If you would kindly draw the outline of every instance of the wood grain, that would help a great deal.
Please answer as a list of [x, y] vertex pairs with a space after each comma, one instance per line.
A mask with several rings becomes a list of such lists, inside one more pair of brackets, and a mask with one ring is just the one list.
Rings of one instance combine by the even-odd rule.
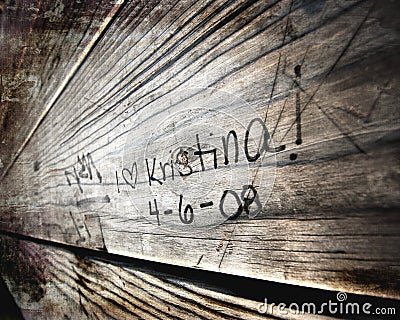
[[[266, 299], [272, 309], [272, 304], [284, 303], [288, 306], [292, 303], [313, 302], [318, 306], [334, 297], [336, 293], [319, 290], [289, 286], [238, 277], [224, 277], [210, 272], [194, 273], [184, 268], [177, 268], [152, 264], [145, 261], [130, 260], [111, 255], [97, 258], [94, 252], [71, 248], [61, 248], [5, 236], [1, 236], [2, 275], [15, 297], [24, 317], [31, 319], [49, 318], [54, 319], [73, 319], [77, 318], [88, 319], [216, 319], [337, 319], [344, 315], [331, 315], [327, 312], [296, 314], [287, 307], [280, 312], [275, 308], [262, 315], [257, 309]], [[367, 301], [375, 307], [389, 306], [393, 308], [398, 307], [398, 301], [349, 295], [348, 300], [362, 304]]]
[[8, 1], [2, 1], [1, 7], [0, 20], [2, 31], [1, 37], [0, 76], [0, 135], [1, 139], [0, 148], [0, 175], [4, 176], [25, 147], [30, 138], [59, 97], [104, 32], [121, 5], [120, 1], [103, 2], [99, 1], [31, 1]]
[[[236, 319], [245, 317], [249, 319], [265, 319], [261, 314], [257, 314], [257, 302], [233, 297], [226, 294], [219, 294], [173, 278], [165, 279], [160, 276], [149, 274], [131, 267], [117, 265], [78, 256], [64, 250], [60, 250], [24, 241], [16, 241], [12, 238], [2, 237], [2, 253], [7, 255], [8, 260], [3, 264], [12, 263], [24, 263], [19, 268], [28, 263], [34, 262], [31, 269], [34, 274], [21, 277], [21, 272], [10, 272], [6, 277], [7, 282], [17, 297], [17, 302], [21, 308], [24, 315], [32, 319], [39, 319], [43, 316], [52, 318], [113, 319], [145, 318], [169, 319], [173, 318], [180, 319]], [[24, 291], [28, 296], [21, 295]]]
[[[38, 238], [166, 263], [257, 278], [387, 297], [399, 297], [399, 169], [399, 83], [398, 68], [399, 40], [398, 5], [389, 1], [216, 1], [169, 1], [126, 4], [66, 87], [2, 182], [0, 223], [1, 229]], [[255, 219], [240, 218], [206, 230], [188, 227], [185, 233], [175, 222], [163, 227], [166, 217], [151, 216], [141, 208], [153, 201], [151, 193], [136, 193], [147, 182], [142, 176], [135, 190], [132, 164], [127, 165], [125, 153], [129, 147], [142, 156], [154, 130], [162, 127], [162, 121], [175, 114], [189, 114], [204, 101], [211, 101], [223, 91], [235, 101], [244, 101], [266, 125], [278, 152], [265, 152], [250, 172], [254, 185], [261, 184], [270, 167], [264, 164], [276, 157], [273, 167], [273, 189], [260, 188], [262, 208]], [[226, 119], [210, 122], [217, 132], [228, 134], [228, 127], [240, 131], [241, 151], [245, 129], [253, 118], [251, 112], [241, 112], [237, 102], [224, 106], [215, 98], [216, 103], [209, 106], [213, 111], [227, 114]], [[218, 165], [210, 174], [219, 181], [203, 180], [214, 195], [221, 195], [225, 181], [240, 181], [243, 173], [233, 174], [223, 164], [223, 154], [218, 152]], [[196, 144], [196, 132], [204, 143], [214, 143], [207, 130], [200, 130], [195, 121], [189, 121], [181, 135]], [[191, 186], [183, 189], [185, 201], [202, 191]], [[167, 146], [174, 150], [182, 146], [179, 140]], [[149, 144], [161, 153], [170, 151], [155, 144]], [[177, 136], [167, 132], [162, 137], [167, 141]], [[153, 187], [157, 194], [168, 195], [167, 191]], [[139, 142], [130, 146], [131, 136]], [[180, 193], [170, 203], [177, 204]], [[209, 212], [219, 215], [218, 207]], [[194, 175], [181, 185], [187, 186]]]

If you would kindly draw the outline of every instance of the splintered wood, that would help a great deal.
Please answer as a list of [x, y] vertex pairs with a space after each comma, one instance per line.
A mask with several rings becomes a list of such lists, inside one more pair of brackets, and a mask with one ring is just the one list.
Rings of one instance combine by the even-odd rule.
[[2, 24], [6, 26], [2, 47], [11, 43], [14, 32], [18, 34], [18, 42], [2, 53], [1, 130], [1, 170], [0, 228], [4, 232], [164, 263], [274, 281], [387, 297], [399, 297], [400, 240], [399, 99], [399, 5], [391, 1], [308, 1], [304, 0], [258, 1], [115, 1], [107, 5], [93, 1], [69, 3], [16, 4], [26, 24], [19, 31], [13, 30], [18, 15], [11, 5], [3, 13]]

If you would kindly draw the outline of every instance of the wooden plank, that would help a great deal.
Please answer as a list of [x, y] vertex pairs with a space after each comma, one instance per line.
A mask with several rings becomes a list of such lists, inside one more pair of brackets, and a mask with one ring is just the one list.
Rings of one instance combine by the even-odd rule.
[[0, 176], [4, 175], [22, 151], [37, 127], [57, 100], [84, 60], [104, 32], [123, 2], [119, 1], [104, 2], [92, 0], [88, 1], [59, 1], [2, 1], [0, 17], [1, 28], [0, 83]]
[[[131, 268], [80, 257], [64, 250], [60, 250], [24, 241], [17, 241], [3, 236], [2, 241], [3, 254], [7, 254], [8, 260], [4, 262], [18, 265], [17, 271], [6, 274], [6, 280], [17, 297], [17, 301], [22, 310], [24, 316], [34, 319], [39, 319], [44, 316], [51, 318], [74, 318], [79, 317], [83, 319], [102, 318], [122, 318], [126, 319], [131, 317], [171, 319], [171, 317], [181, 319], [236, 319], [245, 316], [249, 319], [264, 319], [261, 314], [257, 314], [257, 309], [254, 302], [215, 293], [213, 297], [205, 290], [187, 283], [174, 283], [172, 279], [165, 279]], [[32, 273], [22, 277], [19, 268], [25, 268], [28, 264]], [[21, 283], [28, 283], [28, 286], [21, 287]], [[24, 291], [28, 296], [22, 295]]]
[[[397, 5], [390, 2], [348, 1], [339, 5], [336, 1], [225, 1], [184, 1], [155, 3], [146, 8], [127, 4], [37, 130], [16, 163], [2, 182], [1, 229], [44, 239], [166, 263], [315, 287], [390, 297], [399, 297], [399, 189], [399, 119], [398, 32]], [[234, 156], [234, 137], [230, 136], [228, 166], [224, 144], [231, 129], [238, 135], [238, 162]], [[161, 164], [174, 162], [175, 176], [169, 166], [164, 180]], [[224, 221], [236, 212], [241, 213], [239, 219]], [[199, 157], [199, 148], [210, 152]], [[215, 166], [212, 148], [217, 148]], [[193, 165], [194, 173], [184, 176]]]
[[[48, 245], [2, 236], [0, 240], [2, 261], [2, 273], [24, 316], [29, 319], [56, 318], [78, 318], [86, 319], [109, 318], [126, 319], [130, 318], [193, 319], [335, 319], [349, 316], [344, 313], [331, 313], [327, 310], [320, 309], [321, 304], [333, 299], [337, 294], [320, 290], [294, 287], [236, 277], [221, 277], [217, 274], [207, 273], [193, 276], [192, 271], [154, 265], [137, 261], [113, 261], [91, 255], [91, 251], [74, 250], [70, 251], [65, 248], [56, 248]], [[398, 301], [348, 295], [347, 300], [361, 306], [368, 301], [373, 307], [371, 311], [377, 308], [398, 308]], [[294, 305], [289, 309], [289, 303], [298, 304], [301, 311], [303, 302], [315, 303], [315, 312], [296, 313]], [[261, 307], [266, 298], [269, 308], [267, 313]], [[286, 304], [286, 308], [277, 309], [278, 302]], [[252, 290], [248, 290], [248, 284], [252, 285]], [[302, 292], [303, 296], [297, 293]]]

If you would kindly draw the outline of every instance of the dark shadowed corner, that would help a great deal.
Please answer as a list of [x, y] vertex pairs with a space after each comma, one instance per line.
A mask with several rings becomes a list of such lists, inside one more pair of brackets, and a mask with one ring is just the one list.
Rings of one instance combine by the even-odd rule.
[[1, 302], [0, 315], [0, 320], [12, 320], [23, 319], [22, 315], [12, 296], [9, 291], [2, 277], [0, 277], [0, 298]]

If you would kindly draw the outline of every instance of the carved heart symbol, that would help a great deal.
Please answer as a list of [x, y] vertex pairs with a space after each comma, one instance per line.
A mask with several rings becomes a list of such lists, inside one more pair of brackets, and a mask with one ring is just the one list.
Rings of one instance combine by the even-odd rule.
[[[136, 161], [132, 165], [131, 170], [124, 168], [122, 170], [122, 175], [125, 181], [131, 188], [135, 189], [135, 188], [137, 181], [138, 170]], [[133, 179], [133, 173], [135, 167], [135, 175], [134, 184], [130, 183]], [[125, 174], [126, 172], [126, 176]]]

